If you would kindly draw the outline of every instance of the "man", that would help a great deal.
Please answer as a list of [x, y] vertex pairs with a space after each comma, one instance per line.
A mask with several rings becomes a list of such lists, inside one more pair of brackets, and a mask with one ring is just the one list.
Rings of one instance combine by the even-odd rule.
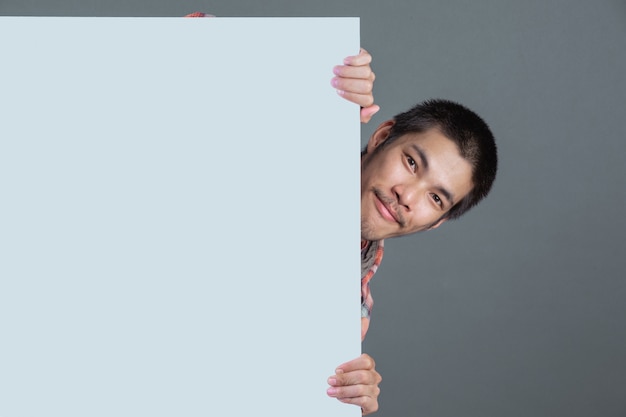
[[[448, 220], [457, 218], [486, 197], [495, 179], [497, 167], [497, 151], [493, 136], [487, 124], [477, 115], [462, 105], [446, 100], [429, 100], [381, 124], [372, 135], [361, 157], [362, 311], [362, 340], [367, 332], [373, 302], [369, 289], [369, 282], [382, 260], [384, 239], [435, 229]], [[361, 406], [364, 415], [378, 410], [379, 385], [381, 378], [371, 357], [364, 354], [358, 358], [339, 366], [328, 380], [330, 387], [326, 394], [343, 402]]]

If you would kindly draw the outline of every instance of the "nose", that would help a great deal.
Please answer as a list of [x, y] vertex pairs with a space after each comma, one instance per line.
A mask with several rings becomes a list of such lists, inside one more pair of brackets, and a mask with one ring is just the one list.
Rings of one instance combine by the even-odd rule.
[[392, 187], [392, 191], [394, 194], [399, 206], [404, 207], [407, 211], [411, 211], [414, 207], [417, 201], [417, 199], [423, 187], [419, 184], [399, 184]]

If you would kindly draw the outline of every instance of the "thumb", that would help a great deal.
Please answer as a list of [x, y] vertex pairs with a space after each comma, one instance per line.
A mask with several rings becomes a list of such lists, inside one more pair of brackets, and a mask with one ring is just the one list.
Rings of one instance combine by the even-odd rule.
[[362, 123], [366, 123], [370, 121], [373, 116], [381, 109], [378, 105], [373, 105], [367, 107], [361, 108], [360, 113], [360, 119]]

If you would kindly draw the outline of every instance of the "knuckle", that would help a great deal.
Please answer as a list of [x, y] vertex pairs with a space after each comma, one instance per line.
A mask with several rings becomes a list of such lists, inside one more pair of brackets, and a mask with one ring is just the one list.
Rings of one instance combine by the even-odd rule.
[[[344, 378], [343, 375], [335, 375], [336, 382], [335, 386], [338, 387], [344, 386], [345, 384]], [[338, 390], [341, 390], [341, 388], [338, 388]]]
[[370, 371], [367, 376], [367, 383], [372, 386], [377, 386], [378, 384], [378, 376], [374, 370], [374, 372]]
[[360, 385], [367, 384], [368, 376], [366, 372], [367, 371], [355, 371], [354, 374], [352, 381], [351, 381], [353, 385]]
[[357, 100], [357, 99], [353, 93], [344, 90], [344, 93], [343, 98], [351, 102], [356, 102]]

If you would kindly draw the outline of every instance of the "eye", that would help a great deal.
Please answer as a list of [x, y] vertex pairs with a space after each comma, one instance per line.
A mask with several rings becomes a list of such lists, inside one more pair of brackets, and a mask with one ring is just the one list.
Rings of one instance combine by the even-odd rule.
[[415, 160], [410, 156], [407, 155], [406, 158], [407, 158], [407, 162], [409, 165], [412, 171], [415, 172], [417, 168], [417, 164]]
[[443, 202], [440, 197], [436, 194], [431, 194], [433, 200], [438, 206], [443, 207]]

